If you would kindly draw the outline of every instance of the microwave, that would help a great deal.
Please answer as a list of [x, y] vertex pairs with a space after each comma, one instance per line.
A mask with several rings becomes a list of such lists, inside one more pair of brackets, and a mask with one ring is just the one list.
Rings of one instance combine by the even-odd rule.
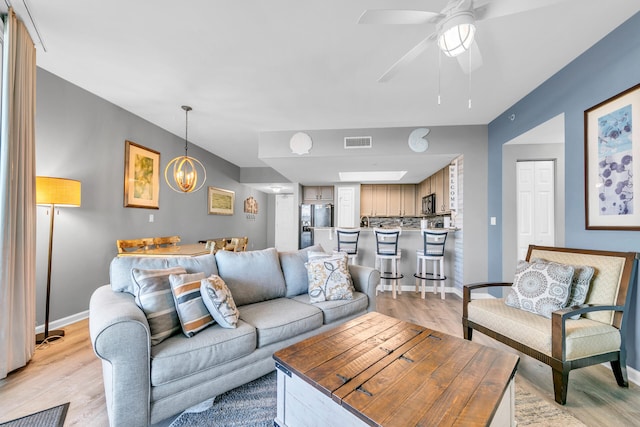
[[422, 214], [425, 215], [434, 215], [436, 212], [436, 205], [435, 194], [429, 194], [431, 195], [424, 196], [422, 199]]

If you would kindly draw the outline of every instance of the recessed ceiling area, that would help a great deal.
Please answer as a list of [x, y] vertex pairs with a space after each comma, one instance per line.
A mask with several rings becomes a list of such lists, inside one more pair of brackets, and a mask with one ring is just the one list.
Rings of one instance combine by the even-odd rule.
[[[338, 182], [338, 170], [408, 170], [402, 182], [419, 182], [430, 168], [447, 164], [443, 151], [435, 155], [429, 150], [416, 157], [400, 151], [391, 156], [372, 158], [368, 156], [322, 156], [322, 163], [300, 155], [296, 158], [267, 158], [259, 155], [262, 133], [288, 130], [286, 150], [293, 133], [319, 130], [486, 125], [638, 11], [639, 1], [617, 0], [543, 0], [474, 0], [474, 6], [530, 8], [524, 12], [478, 21], [475, 38], [482, 54], [482, 65], [470, 74], [465, 74], [455, 58], [440, 58], [436, 45], [430, 46], [392, 79], [382, 84], [377, 79], [395, 62], [434, 30], [428, 25], [358, 25], [358, 19], [366, 9], [403, 9], [441, 11], [447, 0], [272, 0], [215, 1], [195, 0], [184, 2], [157, 0], [91, 2], [84, 0], [28, 0], [29, 14], [23, 0], [12, 1], [17, 13], [34, 31], [29, 15], [37, 25], [41, 41], [36, 38], [38, 66], [182, 138], [184, 131], [184, 116], [179, 106], [190, 104], [189, 141], [243, 168], [271, 167], [291, 181], [308, 184]], [[389, 164], [403, 163], [402, 169]], [[315, 138], [311, 152], [317, 149]]]

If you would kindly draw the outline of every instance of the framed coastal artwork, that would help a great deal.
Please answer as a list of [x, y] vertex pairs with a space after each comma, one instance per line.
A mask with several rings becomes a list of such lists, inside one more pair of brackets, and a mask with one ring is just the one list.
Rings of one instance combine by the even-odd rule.
[[214, 187], [208, 187], [208, 214], [227, 215], [233, 215], [234, 213], [235, 192]]
[[127, 140], [125, 144], [124, 187], [124, 207], [159, 209], [159, 186], [160, 153]]
[[639, 176], [640, 142], [640, 132], [634, 130], [634, 125], [640, 122], [640, 84], [639, 84], [589, 109], [584, 112], [585, 140], [585, 189], [586, 229], [599, 230], [640, 230], [640, 207], [635, 200], [635, 189], [633, 177]]

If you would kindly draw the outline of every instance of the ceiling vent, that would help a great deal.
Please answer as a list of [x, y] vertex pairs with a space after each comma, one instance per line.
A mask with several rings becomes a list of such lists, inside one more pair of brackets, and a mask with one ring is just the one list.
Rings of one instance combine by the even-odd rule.
[[372, 148], [372, 136], [360, 136], [358, 137], [344, 137], [344, 149], [365, 148]]

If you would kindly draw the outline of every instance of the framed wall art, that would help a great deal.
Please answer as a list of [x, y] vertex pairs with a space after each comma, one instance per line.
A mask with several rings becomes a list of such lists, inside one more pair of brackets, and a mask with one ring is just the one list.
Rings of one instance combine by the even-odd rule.
[[634, 124], [640, 123], [640, 84], [631, 88], [589, 109], [584, 112], [585, 140], [585, 209], [586, 229], [599, 230], [640, 230], [640, 207], [635, 200], [635, 189], [640, 187], [634, 186], [633, 177], [639, 175], [640, 162], [640, 133], [633, 128]]
[[159, 190], [160, 184], [159, 180], [160, 158], [160, 153], [127, 140], [125, 144], [124, 187], [124, 207], [159, 209]]
[[235, 194], [233, 191], [212, 187], [208, 187], [208, 214], [229, 215], [234, 215], [234, 210]]

